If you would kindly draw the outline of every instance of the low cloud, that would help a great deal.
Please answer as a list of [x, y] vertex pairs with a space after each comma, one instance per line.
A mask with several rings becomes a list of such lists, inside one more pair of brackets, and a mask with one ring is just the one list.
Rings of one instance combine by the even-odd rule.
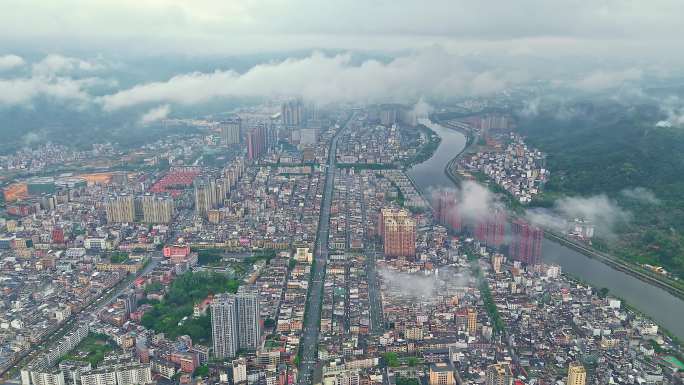
[[25, 146], [31, 147], [31, 146], [44, 143], [48, 141], [48, 136], [45, 131], [41, 130], [36, 130], [26, 133], [21, 139], [22, 144]]
[[160, 120], [167, 118], [171, 111], [171, 107], [167, 104], [151, 109], [141, 116], [139, 123], [143, 125], [147, 125]]
[[465, 221], [477, 221], [490, 216], [494, 211], [503, 207], [497, 198], [495, 194], [491, 192], [488, 188], [476, 182], [470, 181], [464, 181], [461, 185], [460, 189], [456, 189], [457, 199], [457, 208]]
[[670, 96], [660, 103], [660, 107], [661, 111], [667, 116], [667, 119], [656, 122], [656, 127], [662, 128], [673, 127], [684, 127], [684, 101], [676, 96]]
[[10, 54], [8, 55], [0, 56], [0, 71], [4, 71], [16, 68], [24, 65], [25, 63], [24, 59], [16, 55]]
[[391, 288], [392, 292], [397, 293], [403, 296], [430, 301], [434, 300], [443, 292], [440, 289], [444, 282], [449, 282], [450, 285], [461, 286], [467, 286], [473, 277], [469, 271], [457, 270], [451, 267], [443, 267], [439, 269], [438, 274], [425, 275], [417, 273], [408, 273], [394, 270], [388, 267], [382, 266], [377, 270], [385, 285]]
[[438, 284], [435, 276], [427, 276], [416, 274], [411, 274], [392, 270], [383, 267], [378, 269], [378, 272], [381, 278], [388, 286], [392, 287], [403, 295], [406, 295], [417, 298], [426, 297], [432, 297], [437, 290]]
[[0, 79], [0, 105], [17, 105], [30, 103], [32, 99], [41, 96], [67, 101], [85, 102], [91, 99], [85, 88], [93, 84], [93, 79], [74, 80], [76, 79], [58, 77], [54, 78], [49, 78], [38, 76], [29, 78]]
[[652, 191], [642, 187], [635, 187], [637, 188], [625, 189], [621, 191], [621, 195], [629, 199], [635, 200], [644, 203], [653, 205], [657, 205], [661, 203], [661, 202], [655, 195]]
[[627, 82], [640, 80], [642, 76], [642, 70], [634, 68], [618, 71], [609, 71], [601, 70], [593, 72], [574, 83], [573, 86], [581, 90], [591, 92], [605, 91], [606, 90], [623, 86]]
[[529, 221], [539, 226], [561, 231], [567, 228], [567, 222], [576, 218], [583, 219], [590, 222], [595, 226], [597, 233], [601, 236], [609, 238], [613, 238], [617, 227], [621, 224], [628, 222], [632, 216], [629, 212], [623, 209], [613, 200], [609, 198], [604, 194], [587, 197], [567, 197], [561, 198], [556, 201], [552, 210], [538, 209], [527, 210], [526, 216]]
[[577, 116], [581, 114], [573, 104], [572, 102], [567, 99], [563, 98], [558, 95], [551, 94], [544, 97], [545, 98], [537, 97], [524, 101], [522, 107], [515, 112], [520, 118], [536, 118], [542, 115], [546, 118], [553, 119], [560, 121], [567, 121], [577, 117]]
[[525, 100], [521, 109], [517, 111], [517, 114], [521, 116], [526, 118], [530, 118], [535, 117], [539, 115], [540, 110], [541, 98], [534, 98], [529, 100]]
[[425, 101], [425, 100], [422, 96], [418, 101], [413, 107], [410, 113], [413, 118], [416, 122], [422, 119], [428, 118], [429, 114], [433, 111], [433, 107]]
[[62, 74], [67, 74], [77, 72], [91, 72], [101, 70], [105, 68], [104, 64], [93, 61], [83, 60], [78, 58], [68, 57], [56, 54], [47, 55], [42, 61], [33, 64], [32, 71], [34, 75], [45, 76], [54, 76]]
[[454, 200], [454, 209], [463, 221], [470, 224], [479, 222], [484, 218], [488, 218], [497, 210], [505, 209], [495, 194], [486, 187], [476, 182], [467, 180], [460, 184], [460, 188], [445, 188], [433, 190], [431, 194], [434, 202], [442, 194], [447, 194], [448, 198]]
[[[0, 78], [0, 105], [15, 105], [30, 104], [33, 99], [39, 97], [45, 97], [63, 102], [78, 102], [78, 107], [92, 101], [92, 96], [88, 91], [94, 87], [103, 87], [111, 88], [118, 83], [112, 79], [104, 79], [92, 76], [93, 72], [106, 68], [101, 62], [90, 61], [53, 54], [49, 54], [41, 60], [32, 64], [30, 74], [25, 74], [13, 77]], [[0, 56], [0, 69], [25, 65], [24, 60], [15, 55]]]
[[569, 218], [565, 218], [559, 213], [549, 209], [539, 208], [532, 208], [525, 211], [525, 216], [527, 221], [537, 226], [548, 229], [551, 229], [558, 232], [564, 232], [567, 228]]
[[149, 103], [176, 103], [186, 105], [200, 104], [214, 98], [245, 97], [258, 97], [267, 98], [285, 96], [298, 96], [324, 104], [335, 102], [367, 103], [376, 102], [413, 102], [423, 97], [442, 99], [465, 95], [484, 95], [500, 91], [515, 81], [515, 76], [500, 72], [470, 70], [461, 57], [435, 47], [396, 58], [386, 63], [369, 59], [357, 65], [348, 54], [330, 56], [320, 53], [315, 53], [308, 57], [258, 65], [243, 73], [232, 71], [218, 71], [207, 73], [196, 72], [175, 76], [166, 81], [141, 84], [101, 98], [102, 109], [109, 111]]

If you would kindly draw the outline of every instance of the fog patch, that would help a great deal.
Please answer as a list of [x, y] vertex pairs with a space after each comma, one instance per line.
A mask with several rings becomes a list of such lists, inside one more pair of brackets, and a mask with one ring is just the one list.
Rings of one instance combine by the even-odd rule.
[[159, 121], [163, 119], [166, 119], [171, 111], [170, 105], [166, 104], [167, 105], [162, 105], [158, 107], [151, 109], [141, 116], [139, 123], [142, 125], [148, 125], [155, 122]]
[[629, 189], [624, 189], [619, 193], [626, 198], [634, 200], [639, 202], [653, 205], [657, 205], [661, 203], [661, 202], [655, 195], [652, 191], [642, 187], [637, 187]]
[[526, 210], [526, 218], [535, 225], [560, 231], [567, 228], [568, 220], [581, 219], [590, 222], [594, 225], [598, 234], [603, 237], [612, 238], [616, 237], [616, 231], [618, 226], [629, 222], [633, 215], [619, 206], [617, 202], [604, 194], [587, 197], [564, 197], [555, 201], [553, 209], [549, 210], [541, 209], [532, 209]]

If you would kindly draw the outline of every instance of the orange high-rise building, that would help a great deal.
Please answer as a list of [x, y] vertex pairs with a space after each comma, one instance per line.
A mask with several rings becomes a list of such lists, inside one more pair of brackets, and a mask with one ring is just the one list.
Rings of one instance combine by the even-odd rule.
[[378, 223], [379, 225], [379, 234], [383, 237], [384, 253], [386, 257], [414, 257], [416, 250], [416, 223], [407, 210], [395, 210], [386, 208], [381, 210]]

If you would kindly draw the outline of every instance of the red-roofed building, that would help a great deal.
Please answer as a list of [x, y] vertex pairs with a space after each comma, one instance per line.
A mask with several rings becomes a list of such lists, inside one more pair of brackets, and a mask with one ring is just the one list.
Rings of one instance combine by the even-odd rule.
[[176, 259], [180, 258], [185, 259], [189, 255], [191, 251], [189, 246], [181, 246], [175, 245], [173, 246], [167, 246], [163, 248], [163, 253], [164, 257], [172, 259]]

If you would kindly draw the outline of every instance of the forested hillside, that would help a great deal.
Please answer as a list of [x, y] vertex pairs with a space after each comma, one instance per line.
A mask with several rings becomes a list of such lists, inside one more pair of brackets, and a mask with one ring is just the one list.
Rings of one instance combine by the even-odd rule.
[[[660, 264], [681, 277], [684, 273], [684, 243], [681, 235], [684, 230], [684, 129], [673, 127], [656, 127], [655, 123], [663, 117], [657, 106], [641, 106], [627, 109], [616, 104], [604, 105], [583, 103], [563, 107], [563, 115], [558, 115], [558, 109], [551, 108], [533, 117], [523, 118], [519, 121], [519, 129], [528, 139], [529, 143], [541, 149], [548, 154], [548, 167], [553, 175], [546, 187], [546, 194], [534, 204], [541, 206], [550, 206], [555, 198], [565, 195], [586, 196], [605, 193], [632, 214], [631, 221], [617, 229], [620, 240], [597, 244], [625, 258], [643, 263]], [[623, 193], [626, 188], [646, 188], [655, 194], [656, 199], [638, 199]]]

